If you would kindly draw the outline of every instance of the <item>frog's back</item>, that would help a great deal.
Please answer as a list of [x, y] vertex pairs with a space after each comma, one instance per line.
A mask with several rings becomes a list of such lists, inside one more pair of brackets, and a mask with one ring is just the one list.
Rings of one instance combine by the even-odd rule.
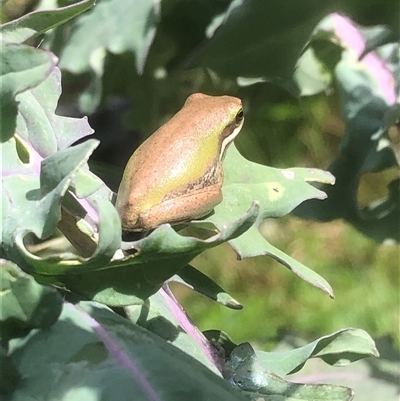
[[221, 125], [228, 124], [227, 117], [227, 100], [232, 99], [232, 108], [240, 107], [240, 100], [225, 96], [215, 97], [199, 94], [194, 94], [188, 98], [184, 106], [174, 117], [161, 127], [142, 144], [134, 153], [127, 164], [118, 194], [116, 207], [122, 215], [129, 207], [129, 213], [133, 216], [160, 204], [166, 199], [170, 199], [181, 196], [188, 188], [193, 188], [202, 181], [202, 177], [207, 176], [210, 183], [218, 179], [221, 173], [219, 165], [219, 161], [221, 144], [214, 132], [216, 121]]

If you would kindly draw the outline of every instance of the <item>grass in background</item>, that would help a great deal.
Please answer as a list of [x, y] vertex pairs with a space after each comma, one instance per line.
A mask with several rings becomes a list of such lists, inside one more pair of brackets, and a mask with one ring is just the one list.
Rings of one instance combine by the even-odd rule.
[[230, 310], [192, 292], [176, 287], [179, 297], [188, 313], [201, 330], [215, 328], [220, 329], [233, 336], [234, 342], [252, 341], [265, 348], [272, 346], [282, 331], [296, 331], [301, 337], [310, 340], [345, 327], [358, 327], [364, 329], [375, 338], [388, 333], [394, 340], [396, 345], [400, 347], [399, 328], [399, 267], [400, 247], [396, 245], [377, 245], [342, 221], [327, 223], [311, 223], [295, 218], [287, 218], [267, 221], [262, 230], [273, 244], [322, 275], [333, 287], [337, 299], [332, 300], [325, 294], [299, 278], [287, 269], [269, 257], [259, 257], [238, 262], [233, 251], [227, 245], [205, 252], [193, 261], [193, 265], [214, 279], [228, 292], [245, 306], [241, 311]]

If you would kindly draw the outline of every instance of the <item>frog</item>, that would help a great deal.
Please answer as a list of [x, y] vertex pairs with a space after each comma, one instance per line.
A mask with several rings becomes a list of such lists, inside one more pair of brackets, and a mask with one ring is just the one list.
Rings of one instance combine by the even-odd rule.
[[174, 225], [198, 219], [208, 215], [223, 199], [222, 187], [224, 174], [223, 169], [223, 160], [227, 149], [241, 130], [244, 120], [242, 103], [239, 98], [231, 96], [212, 96], [200, 93], [194, 93], [188, 97], [182, 108], [169, 120], [144, 141], [131, 156], [125, 168], [118, 191], [115, 206], [118, 212], [124, 232], [140, 232], [152, 230], [166, 223]]

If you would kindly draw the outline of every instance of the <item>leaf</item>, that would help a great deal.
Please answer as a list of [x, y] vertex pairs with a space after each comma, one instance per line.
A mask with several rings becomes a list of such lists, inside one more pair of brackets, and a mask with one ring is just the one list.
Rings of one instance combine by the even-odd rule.
[[11, 338], [24, 334], [28, 331], [35, 328], [48, 328], [56, 321], [61, 311], [62, 304], [62, 300], [57, 291], [53, 288], [39, 284], [30, 276], [24, 273], [18, 266], [11, 262], [0, 258], [0, 301], [1, 305], [0, 312], [0, 334], [3, 344]]
[[[60, 206], [64, 196], [69, 188], [73, 189], [78, 197], [86, 196], [88, 198], [80, 200], [75, 197], [67, 203], [69, 208], [80, 209], [75, 218], [84, 210], [84, 216], [90, 216], [93, 227], [84, 235], [92, 235], [97, 230], [98, 212], [93, 212], [98, 206], [97, 200], [109, 197], [110, 192], [99, 179], [89, 172], [86, 161], [99, 142], [90, 141], [72, 148], [68, 148], [73, 142], [93, 132], [85, 119], [75, 119], [58, 116], [54, 114], [61, 91], [60, 82], [60, 71], [56, 68], [45, 81], [35, 88], [20, 94], [16, 97], [19, 102], [19, 111], [16, 128], [18, 135], [1, 145], [2, 154], [4, 154], [6, 168], [3, 173], [3, 206], [12, 212], [7, 213], [2, 233], [6, 251], [10, 258], [19, 261], [24, 268], [31, 270], [32, 266], [26, 263], [16, 245], [16, 235], [22, 243], [26, 232], [33, 232], [38, 238], [45, 238], [52, 234], [61, 217]], [[112, 243], [111, 248], [118, 248], [120, 243], [120, 235], [119, 220], [113, 207], [108, 212], [103, 231], [115, 237], [107, 240], [104, 234], [101, 239]], [[104, 255], [93, 255], [98, 264], [111, 256], [107, 250]], [[75, 223], [81, 226], [90, 227], [82, 218]], [[114, 231], [107, 229], [116, 223]], [[102, 251], [109, 247], [99, 246]], [[81, 235], [80, 240], [89, 238]], [[118, 238], [118, 246], [114, 245]]]
[[31, 153], [37, 152], [40, 157], [43, 158], [51, 155], [58, 150], [65, 149], [78, 140], [93, 133], [87, 121], [86, 117], [79, 119], [59, 116], [54, 113], [61, 93], [61, 73], [59, 69], [55, 68], [47, 79], [39, 86], [18, 96], [17, 99], [20, 103], [17, 124], [18, 134], [22, 139], [26, 141], [28, 147], [32, 146], [33, 150], [29, 149]]
[[[77, 19], [70, 38], [60, 57], [60, 67], [76, 74], [90, 70], [90, 61], [94, 52], [103, 47], [112, 53], [119, 54], [128, 51], [134, 52], [136, 59], [136, 65], [138, 72], [142, 72], [148, 51], [156, 32], [156, 23], [159, 12], [159, 5], [157, 1], [151, 1], [139, 0], [134, 3], [127, 3], [123, 0], [99, 0], [95, 7], [91, 11]], [[103, 29], [107, 25], [107, 30]]]
[[32, 398], [42, 400], [45, 393], [47, 399], [62, 399], [67, 393], [70, 400], [109, 401], [113, 400], [158, 401], [187, 401], [188, 397], [194, 401], [218, 399], [220, 401], [245, 401], [243, 397], [226, 382], [197, 361], [156, 335], [132, 323], [104, 307], [94, 303], [84, 302], [75, 305], [65, 304], [59, 320], [48, 330], [39, 331], [24, 339], [13, 340], [10, 347], [11, 355], [24, 378], [24, 386], [20, 386], [14, 393], [13, 398], [24, 401]]
[[325, 193], [310, 185], [309, 182], [324, 182], [332, 184], [335, 180], [330, 173], [314, 169], [297, 168], [289, 169], [278, 169], [260, 165], [251, 162], [243, 158], [233, 145], [228, 150], [224, 164], [225, 178], [223, 189], [223, 202], [215, 208], [215, 213], [204, 220], [210, 222], [220, 229], [231, 219], [243, 212], [250, 202], [257, 201], [260, 205], [260, 212], [256, 222], [251, 228], [240, 236], [230, 241], [230, 243], [240, 258], [252, 257], [260, 255], [269, 255], [287, 267], [300, 277], [333, 297], [333, 291], [329, 284], [319, 275], [268, 243], [258, 230], [258, 226], [264, 219], [272, 217], [280, 217], [292, 211], [297, 205], [305, 200], [313, 198], [322, 199], [326, 197]]
[[[57, 215], [47, 216], [48, 212], [44, 203], [49, 200], [49, 196], [40, 198], [40, 188], [39, 175], [43, 158], [49, 156], [58, 150], [65, 149], [76, 140], [93, 132], [84, 118], [80, 120], [57, 116], [54, 113], [61, 90], [60, 85], [61, 78], [59, 70], [55, 68], [50, 74], [47, 79], [34, 89], [27, 90], [16, 97], [19, 103], [18, 115], [16, 128], [18, 135], [1, 144], [1, 151], [4, 156], [4, 168], [2, 177], [4, 190], [3, 197], [3, 205], [12, 208], [12, 213], [6, 216], [3, 233], [9, 234], [7, 241], [12, 243], [16, 229], [32, 231], [38, 236], [50, 234], [57, 222]], [[64, 182], [67, 188], [60, 188], [59, 197], [64, 194], [73, 177], [70, 174], [70, 179]], [[95, 146], [93, 142], [83, 146], [89, 146], [91, 150], [87, 149], [83, 152], [88, 156]], [[67, 162], [66, 169], [71, 168], [71, 171], [64, 171], [64, 176], [72, 172], [75, 168]], [[49, 230], [45, 231], [45, 222], [48, 218], [52, 221]], [[38, 208], [43, 212], [36, 215], [31, 212]], [[26, 47], [22, 45], [12, 45], [17, 49]], [[58, 167], [49, 174], [57, 174]]]
[[[62, 198], [67, 190], [74, 175], [88, 158], [99, 142], [92, 140], [79, 145], [58, 152], [44, 160], [42, 165], [40, 179], [29, 168], [22, 164], [14, 170], [7, 171], [3, 178], [3, 186], [6, 197], [5, 201], [11, 213], [7, 216], [3, 226], [3, 233], [6, 252], [19, 260], [19, 252], [14, 242], [17, 237], [27, 232], [33, 232], [39, 238], [46, 238], [53, 233], [60, 218], [60, 206]], [[12, 166], [18, 158], [14, 140], [12, 139], [1, 146], [6, 156], [6, 165]]]
[[384, 337], [376, 340], [376, 344], [380, 354], [380, 358], [369, 358], [355, 362], [348, 366], [339, 369], [329, 366], [319, 359], [314, 358], [308, 361], [304, 368], [299, 372], [291, 376], [291, 380], [311, 383], [317, 379], [326, 383], [350, 386], [354, 391], [356, 395], [355, 400], [366, 401], [373, 400], [398, 401], [400, 377], [399, 363], [400, 357], [398, 349], [394, 348], [389, 339]]
[[320, 19], [325, 15], [332, 6], [332, 2], [328, 5], [315, 0], [310, 0], [299, 2], [295, 0], [287, 0], [283, 2], [260, 2], [256, 0], [236, 1], [229, 8], [221, 25], [209, 35], [211, 39], [202, 46], [189, 60], [190, 66], [199, 65], [207, 67], [223, 75], [238, 77], [264, 78], [277, 81], [296, 90], [292, 82], [292, 76], [295, 65], [309, 39], [310, 35]]
[[26, 41], [35, 39], [43, 33], [64, 23], [90, 8], [95, 4], [96, 0], [84, 0], [74, 4], [53, 10], [39, 11], [29, 13], [17, 19], [4, 24], [0, 26], [0, 40], [11, 43], [22, 43]]
[[211, 342], [214, 344], [217, 344], [223, 348], [225, 354], [225, 358], [228, 358], [233, 350], [237, 347], [237, 344], [232, 341], [228, 334], [220, 330], [205, 330], [207, 331], [203, 331], [203, 335]]
[[[257, 356], [249, 343], [243, 343], [233, 350], [225, 367], [224, 377], [234, 386], [241, 390], [246, 394], [262, 400], [297, 401], [307, 401], [312, 400], [325, 401], [351, 401], [354, 396], [353, 391], [349, 388], [334, 385], [314, 384], [301, 384], [288, 382], [277, 375], [269, 371], [259, 363]], [[264, 398], [263, 396], [281, 396], [276, 398], [268, 397]]]
[[124, 254], [120, 251], [108, 264], [93, 262], [89, 259], [77, 258], [63, 258], [63, 254], [56, 258], [41, 259], [29, 253], [19, 238], [17, 243], [27, 263], [35, 268], [35, 273], [40, 275], [43, 279], [45, 275], [47, 282], [64, 283], [70, 290], [102, 303], [114, 306], [124, 306], [132, 304], [140, 304], [151, 295], [158, 291], [162, 284], [190, 262], [193, 258], [208, 248], [214, 247], [236, 236], [240, 235], [252, 225], [258, 214], [258, 207], [255, 203], [245, 214], [238, 219], [231, 222], [219, 233], [207, 239], [203, 240], [197, 238], [181, 236], [167, 224], [159, 227], [146, 237], [138, 241], [130, 243], [125, 243], [123, 247], [131, 253]]
[[193, 290], [223, 305], [233, 309], [243, 309], [242, 305], [227, 293], [217, 284], [210, 278], [198, 270], [188, 264], [180, 270], [179, 273], [172, 277], [169, 281], [174, 281], [180, 283]]
[[397, 41], [398, 35], [386, 25], [376, 25], [371, 27], [366, 27], [364, 30], [361, 26], [357, 28], [362, 32], [362, 33], [366, 41], [364, 50], [359, 58], [362, 59], [370, 52], [376, 50], [380, 47], [384, 45], [392, 43]]
[[[85, 257], [80, 259], [85, 263], [86, 267], [98, 267], [103, 268], [108, 264], [120, 247], [121, 241], [121, 225], [119, 217], [112, 203], [106, 199], [100, 199], [96, 201], [96, 213], [98, 214], [99, 222], [95, 227], [90, 226], [85, 222], [83, 226], [83, 219], [79, 220], [73, 215], [69, 215], [68, 220], [66, 218], [66, 212], [62, 213], [62, 219], [58, 225], [66, 236], [75, 247], [81, 251], [80, 254]], [[54, 266], [58, 260], [63, 260], [67, 264], [73, 264], [73, 260], [78, 258], [76, 255], [65, 258], [65, 255], [56, 256], [52, 255], [50, 258], [50, 264], [46, 263], [46, 259], [37, 259], [31, 264], [41, 266], [37, 271], [48, 272], [48, 268]], [[21, 237], [16, 240], [21, 249], [25, 249]], [[29, 256], [26, 259], [29, 264]], [[54, 271], [49, 274], [55, 274]], [[28, 252], [25, 252], [31, 257]]]
[[55, 67], [57, 59], [54, 55], [48, 52], [27, 46], [17, 45], [13, 44], [1, 43], [0, 50], [0, 89], [1, 107], [0, 111], [2, 116], [1, 124], [0, 139], [1, 143], [7, 141], [14, 133], [16, 125], [16, 118], [18, 110], [18, 104], [15, 99], [16, 95], [36, 86], [43, 82]]
[[159, 336], [166, 341], [172, 344], [205, 365], [209, 369], [220, 376], [220, 371], [224, 362], [224, 355], [218, 355], [216, 349], [212, 346], [188, 317], [182, 307], [177, 301], [169, 289], [168, 285], [164, 285], [159, 291], [151, 296], [141, 305], [134, 305], [125, 307], [124, 309], [127, 316], [131, 321]]
[[394, 240], [398, 242], [400, 241], [400, 236], [397, 223], [400, 221], [400, 179], [395, 179], [387, 185], [388, 194], [387, 198], [380, 199], [368, 205], [363, 208], [359, 209], [359, 218], [355, 221], [351, 221], [361, 232], [378, 241], [389, 241]]
[[91, 76], [91, 83], [80, 98], [80, 103], [84, 110], [92, 113], [101, 100], [102, 80], [106, 53], [119, 54], [130, 52], [135, 56], [136, 70], [140, 75], [143, 71], [149, 50], [155, 36], [160, 10], [159, 1], [136, 0], [135, 2], [127, 2], [123, 0], [99, 0], [93, 10], [78, 18], [72, 28], [70, 38], [61, 52], [60, 61], [60, 68], [75, 74], [81, 74], [88, 71]]
[[347, 328], [322, 337], [304, 346], [287, 351], [278, 351], [270, 352], [256, 351], [259, 362], [269, 370], [280, 376], [284, 376], [299, 371], [310, 358], [321, 358], [323, 361], [332, 366], [345, 366], [362, 358], [373, 356], [378, 357], [379, 355], [373, 340], [364, 330], [352, 328]]
[[328, 90], [332, 83], [332, 76], [322, 62], [316, 56], [312, 47], [308, 47], [298, 60], [294, 74], [294, 78], [300, 90], [300, 96], [310, 96]]
[[398, 229], [398, 221], [400, 217], [399, 181], [395, 179], [388, 185], [389, 193], [388, 198], [380, 199], [364, 208], [358, 206], [357, 195], [361, 176], [368, 172], [378, 172], [393, 167], [400, 168], [387, 131], [399, 115], [398, 83], [399, 69], [399, 61], [398, 44], [388, 44], [374, 52], [370, 52], [361, 58], [368, 44], [379, 38], [382, 31], [374, 29], [361, 31], [350, 19], [337, 14], [333, 14], [320, 23], [319, 31], [329, 34], [330, 40], [339, 42], [342, 50], [342, 57], [335, 65], [334, 75], [341, 94], [342, 112], [345, 122], [345, 131], [340, 147], [340, 155], [329, 165], [329, 170], [337, 178], [335, 187], [318, 186], [328, 194], [328, 200], [322, 204], [312, 201], [304, 202], [294, 213], [304, 218], [312, 218], [324, 221], [340, 218], [344, 218], [365, 234], [380, 242], [387, 240], [400, 241], [400, 233]]

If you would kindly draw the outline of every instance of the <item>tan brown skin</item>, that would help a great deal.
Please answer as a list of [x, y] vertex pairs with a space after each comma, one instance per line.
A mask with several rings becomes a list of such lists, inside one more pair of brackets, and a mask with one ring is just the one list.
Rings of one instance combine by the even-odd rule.
[[123, 231], [147, 231], [165, 223], [174, 224], [206, 216], [222, 200], [222, 193], [221, 189], [223, 181], [222, 159], [226, 148], [239, 131], [243, 123], [243, 113], [240, 99], [228, 96], [209, 96], [198, 93], [190, 96], [178, 113], [145, 141], [133, 154], [126, 167], [117, 196], [116, 207], [120, 215]]

